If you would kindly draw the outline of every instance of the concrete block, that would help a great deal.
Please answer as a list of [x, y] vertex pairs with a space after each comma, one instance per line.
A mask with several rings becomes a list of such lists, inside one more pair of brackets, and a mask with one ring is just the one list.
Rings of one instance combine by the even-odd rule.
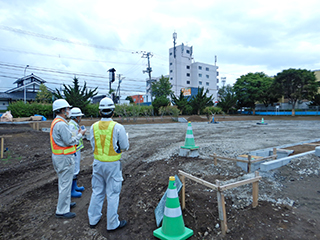
[[188, 121], [184, 118], [178, 118], [178, 122], [183, 123], [188, 123]]
[[266, 162], [261, 164], [260, 166], [260, 170], [263, 171], [267, 171], [278, 168], [287, 164], [291, 161], [291, 159], [303, 156], [308, 154], [312, 154], [316, 152], [315, 151], [314, 149], [313, 151], [311, 151], [294, 155], [272, 161]]
[[[260, 164], [266, 161], [260, 161], [262, 162], [251, 163], [251, 171], [249, 172], [253, 172], [260, 169]], [[243, 171], [247, 171], [248, 167], [248, 164], [243, 162], [237, 162], [236, 165], [240, 167]], [[245, 157], [238, 156], [237, 159], [246, 160], [249, 158]], [[255, 159], [253, 155], [251, 158], [253, 160]]]
[[315, 155], [319, 157], [320, 157], [320, 146], [319, 146], [315, 148]]
[[189, 149], [180, 148], [179, 155], [179, 156], [188, 157], [194, 157], [194, 158], [199, 156], [199, 152], [198, 149], [191, 150]]

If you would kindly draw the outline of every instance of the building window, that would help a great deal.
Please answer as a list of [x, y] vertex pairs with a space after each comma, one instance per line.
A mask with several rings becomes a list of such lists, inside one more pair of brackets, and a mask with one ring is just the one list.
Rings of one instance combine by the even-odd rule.
[[209, 86], [209, 82], [206, 82], [206, 86]]
[[172, 52], [170, 52], [170, 55], [172, 55]]
[[198, 66], [198, 69], [201, 70], [202, 70], [202, 66]]
[[174, 70], [170, 70], [170, 73], [174, 72], [172, 71]]
[[209, 78], [209, 75], [206, 75], [206, 78]]
[[190, 69], [190, 66], [188, 65], [187, 64], [186, 69]]
[[219, 86], [217, 86], [217, 90], [219, 90]]
[[186, 53], [189, 54], [191, 52], [188, 50], [186, 50]]
[[173, 80], [172, 76], [170, 79], [171, 80]]
[[187, 84], [190, 84], [190, 81], [186, 81]]
[[219, 72], [217, 70], [217, 76], [219, 76]]
[[210, 68], [206, 67], [206, 71], [209, 71], [209, 69]]
[[202, 81], [199, 81], [199, 85], [202, 85]]
[[172, 65], [172, 63], [169, 64]]
[[217, 83], [219, 83], [219, 79], [217, 79]]
[[189, 77], [190, 77], [190, 73], [186, 73], [186, 76]]
[[202, 77], [202, 74], [199, 73], [198, 76], [201, 77]]

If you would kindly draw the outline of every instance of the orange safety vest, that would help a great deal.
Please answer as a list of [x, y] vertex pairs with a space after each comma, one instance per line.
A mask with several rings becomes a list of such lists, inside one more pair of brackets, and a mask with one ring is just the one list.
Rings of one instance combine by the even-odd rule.
[[72, 154], [76, 152], [76, 147], [75, 145], [66, 147], [62, 147], [57, 145], [54, 140], [52, 136], [53, 128], [56, 123], [60, 121], [66, 122], [60, 118], [55, 118], [52, 122], [51, 126], [50, 135], [50, 141], [51, 145], [52, 153], [56, 155], [65, 155]]

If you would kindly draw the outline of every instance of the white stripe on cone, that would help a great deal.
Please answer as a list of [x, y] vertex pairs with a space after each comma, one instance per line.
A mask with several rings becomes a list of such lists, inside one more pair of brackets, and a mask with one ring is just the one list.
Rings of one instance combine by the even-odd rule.
[[164, 211], [164, 215], [171, 218], [175, 218], [181, 216], [182, 214], [182, 212], [180, 206], [176, 208], [169, 208], [165, 207]]
[[167, 198], [178, 198], [177, 190], [175, 189], [168, 189], [167, 194]]

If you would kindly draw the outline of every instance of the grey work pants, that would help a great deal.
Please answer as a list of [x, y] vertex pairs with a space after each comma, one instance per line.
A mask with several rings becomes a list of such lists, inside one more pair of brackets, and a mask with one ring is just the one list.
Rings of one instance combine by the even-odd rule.
[[75, 159], [74, 157], [75, 161], [74, 174], [74, 176], [77, 176], [79, 174], [80, 170], [80, 166], [81, 154], [81, 150], [77, 151], [75, 154]]
[[74, 156], [73, 154], [65, 155], [58, 155], [52, 154], [52, 160], [54, 168], [58, 175], [58, 186], [59, 194], [57, 206], [56, 210], [56, 214], [64, 214], [70, 212], [71, 194], [71, 190], [73, 178], [75, 161], [74, 160]]
[[92, 188], [92, 193], [90, 203], [88, 210], [88, 214], [89, 220], [90, 225], [94, 225], [98, 223], [101, 218], [102, 214], [102, 209], [105, 197], [107, 197], [107, 230], [111, 230], [117, 228], [120, 223], [118, 213], [119, 197], [121, 190], [123, 178], [122, 176], [121, 163], [120, 161], [110, 162], [102, 162], [95, 159], [93, 163]]

